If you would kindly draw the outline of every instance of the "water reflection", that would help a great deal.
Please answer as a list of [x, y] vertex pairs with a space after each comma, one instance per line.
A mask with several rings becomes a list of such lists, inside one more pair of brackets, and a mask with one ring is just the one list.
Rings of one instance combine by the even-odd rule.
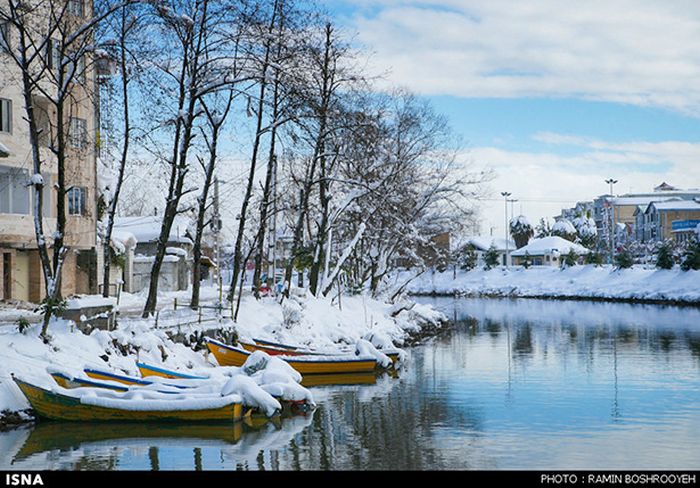
[[451, 331], [411, 350], [409, 365], [398, 377], [344, 378], [344, 385], [327, 385], [331, 379], [321, 379], [311, 386], [320, 408], [307, 416], [222, 429], [218, 426], [120, 426], [115, 428], [43, 423], [0, 434], [0, 469], [184, 469], [188, 470], [239, 469], [271, 470], [574, 469], [699, 469], [700, 461], [700, 309], [603, 303], [425, 298], [455, 319]]

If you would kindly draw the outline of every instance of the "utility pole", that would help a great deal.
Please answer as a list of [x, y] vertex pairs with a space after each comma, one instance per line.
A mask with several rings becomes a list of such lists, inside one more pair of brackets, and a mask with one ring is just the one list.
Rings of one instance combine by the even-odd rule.
[[610, 178], [604, 181], [610, 186], [610, 198], [609, 202], [610, 220], [609, 245], [609, 254], [608, 258], [609, 264], [613, 264], [613, 260], [615, 241], [615, 227], [614, 210], [615, 208], [612, 199], [614, 195], [613, 192], [613, 185], [619, 181], [612, 178]]
[[508, 236], [509, 232], [508, 217], [508, 198], [513, 193], [507, 192], [501, 192], [501, 194], [504, 198], [505, 214], [505, 245], [506, 247], [504, 259], [505, 263], [504, 263], [507, 268], [508, 266], [508, 259], [509, 247]]
[[272, 176], [270, 196], [272, 205], [271, 211], [272, 215], [269, 221], [268, 242], [268, 261], [267, 286], [273, 296], [276, 294], [276, 253], [277, 231], [277, 158], [276, 155], [271, 158], [272, 170]]
[[222, 292], [222, 279], [220, 265], [221, 267], [220, 258], [220, 241], [219, 236], [222, 225], [220, 214], [219, 180], [215, 175], [214, 180], [213, 211], [212, 222], [211, 226], [214, 235], [215, 247], [216, 284], [219, 288], [219, 302], [221, 303], [223, 299]]

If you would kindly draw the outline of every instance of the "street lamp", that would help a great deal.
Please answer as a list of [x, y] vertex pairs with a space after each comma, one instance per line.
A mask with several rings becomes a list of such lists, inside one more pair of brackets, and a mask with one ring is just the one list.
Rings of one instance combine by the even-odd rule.
[[501, 194], [504, 198], [505, 212], [505, 246], [506, 244], [505, 252], [504, 263], [507, 268], [508, 266], [508, 253], [509, 249], [508, 236], [509, 231], [508, 220], [508, 211], [507, 213], [508, 198], [513, 193], [507, 192], [501, 192]]
[[609, 208], [610, 206], [610, 223], [609, 244], [610, 248], [609, 259], [609, 263], [612, 264], [614, 249], [615, 232], [614, 213], [614, 206], [612, 202], [613, 192], [613, 185], [617, 183], [618, 180], [611, 178], [605, 180], [605, 184], [606, 183], [610, 185], [610, 191], [609, 193], [611, 198]]

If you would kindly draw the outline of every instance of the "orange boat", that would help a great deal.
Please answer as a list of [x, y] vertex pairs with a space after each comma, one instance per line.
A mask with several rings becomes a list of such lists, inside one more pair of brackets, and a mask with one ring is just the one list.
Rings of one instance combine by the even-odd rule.
[[[254, 338], [254, 344], [246, 343], [239, 341], [240, 346], [247, 351], [252, 352], [259, 350], [265, 352], [270, 355], [299, 356], [327, 356], [331, 355], [336, 356], [353, 356], [353, 353], [349, 351], [332, 354], [314, 350], [304, 349], [300, 347], [271, 342]], [[394, 364], [398, 361], [400, 353], [398, 350], [387, 352], [379, 350], [390, 358]]]
[[[285, 361], [302, 375], [309, 374], [366, 373], [375, 371], [378, 362], [373, 358], [358, 358], [350, 355], [330, 356], [308, 355], [278, 355], [279, 358]], [[221, 366], [242, 366], [250, 355], [252, 353], [244, 349], [222, 343], [213, 339], [206, 339], [207, 347]]]

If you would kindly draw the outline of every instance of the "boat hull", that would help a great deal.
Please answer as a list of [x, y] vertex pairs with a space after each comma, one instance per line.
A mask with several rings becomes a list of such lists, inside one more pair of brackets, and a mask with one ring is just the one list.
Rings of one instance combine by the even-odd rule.
[[[279, 356], [302, 375], [307, 374], [329, 374], [352, 373], [364, 373], [373, 372], [376, 367], [376, 361], [373, 359], [339, 359], [337, 360], [312, 358], [307, 360], [296, 359], [288, 356]], [[250, 352], [213, 341], [207, 341], [207, 347], [221, 366], [235, 366], [239, 367], [244, 364], [250, 354]]]
[[217, 408], [208, 409], [164, 411], [160, 410], [137, 411], [82, 404], [79, 399], [53, 392], [22, 381], [15, 378], [16, 383], [29, 402], [36, 413], [40, 417], [53, 420], [74, 421], [127, 421], [188, 422], [220, 422], [241, 420], [243, 412], [243, 407], [241, 403], [233, 403]]
[[[254, 339], [254, 344], [245, 343], [241, 342], [241, 347], [250, 352], [254, 352], [256, 350], [260, 350], [272, 355], [302, 356], [325, 355], [327, 354], [316, 351], [305, 350], [297, 347], [258, 339]], [[389, 352], [381, 351], [391, 359], [394, 364], [399, 360], [399, 351], [393, 351]], [[339, 355], [350, 355], [353, 353], [349, 352], [347, 353], [342, 353]]]

